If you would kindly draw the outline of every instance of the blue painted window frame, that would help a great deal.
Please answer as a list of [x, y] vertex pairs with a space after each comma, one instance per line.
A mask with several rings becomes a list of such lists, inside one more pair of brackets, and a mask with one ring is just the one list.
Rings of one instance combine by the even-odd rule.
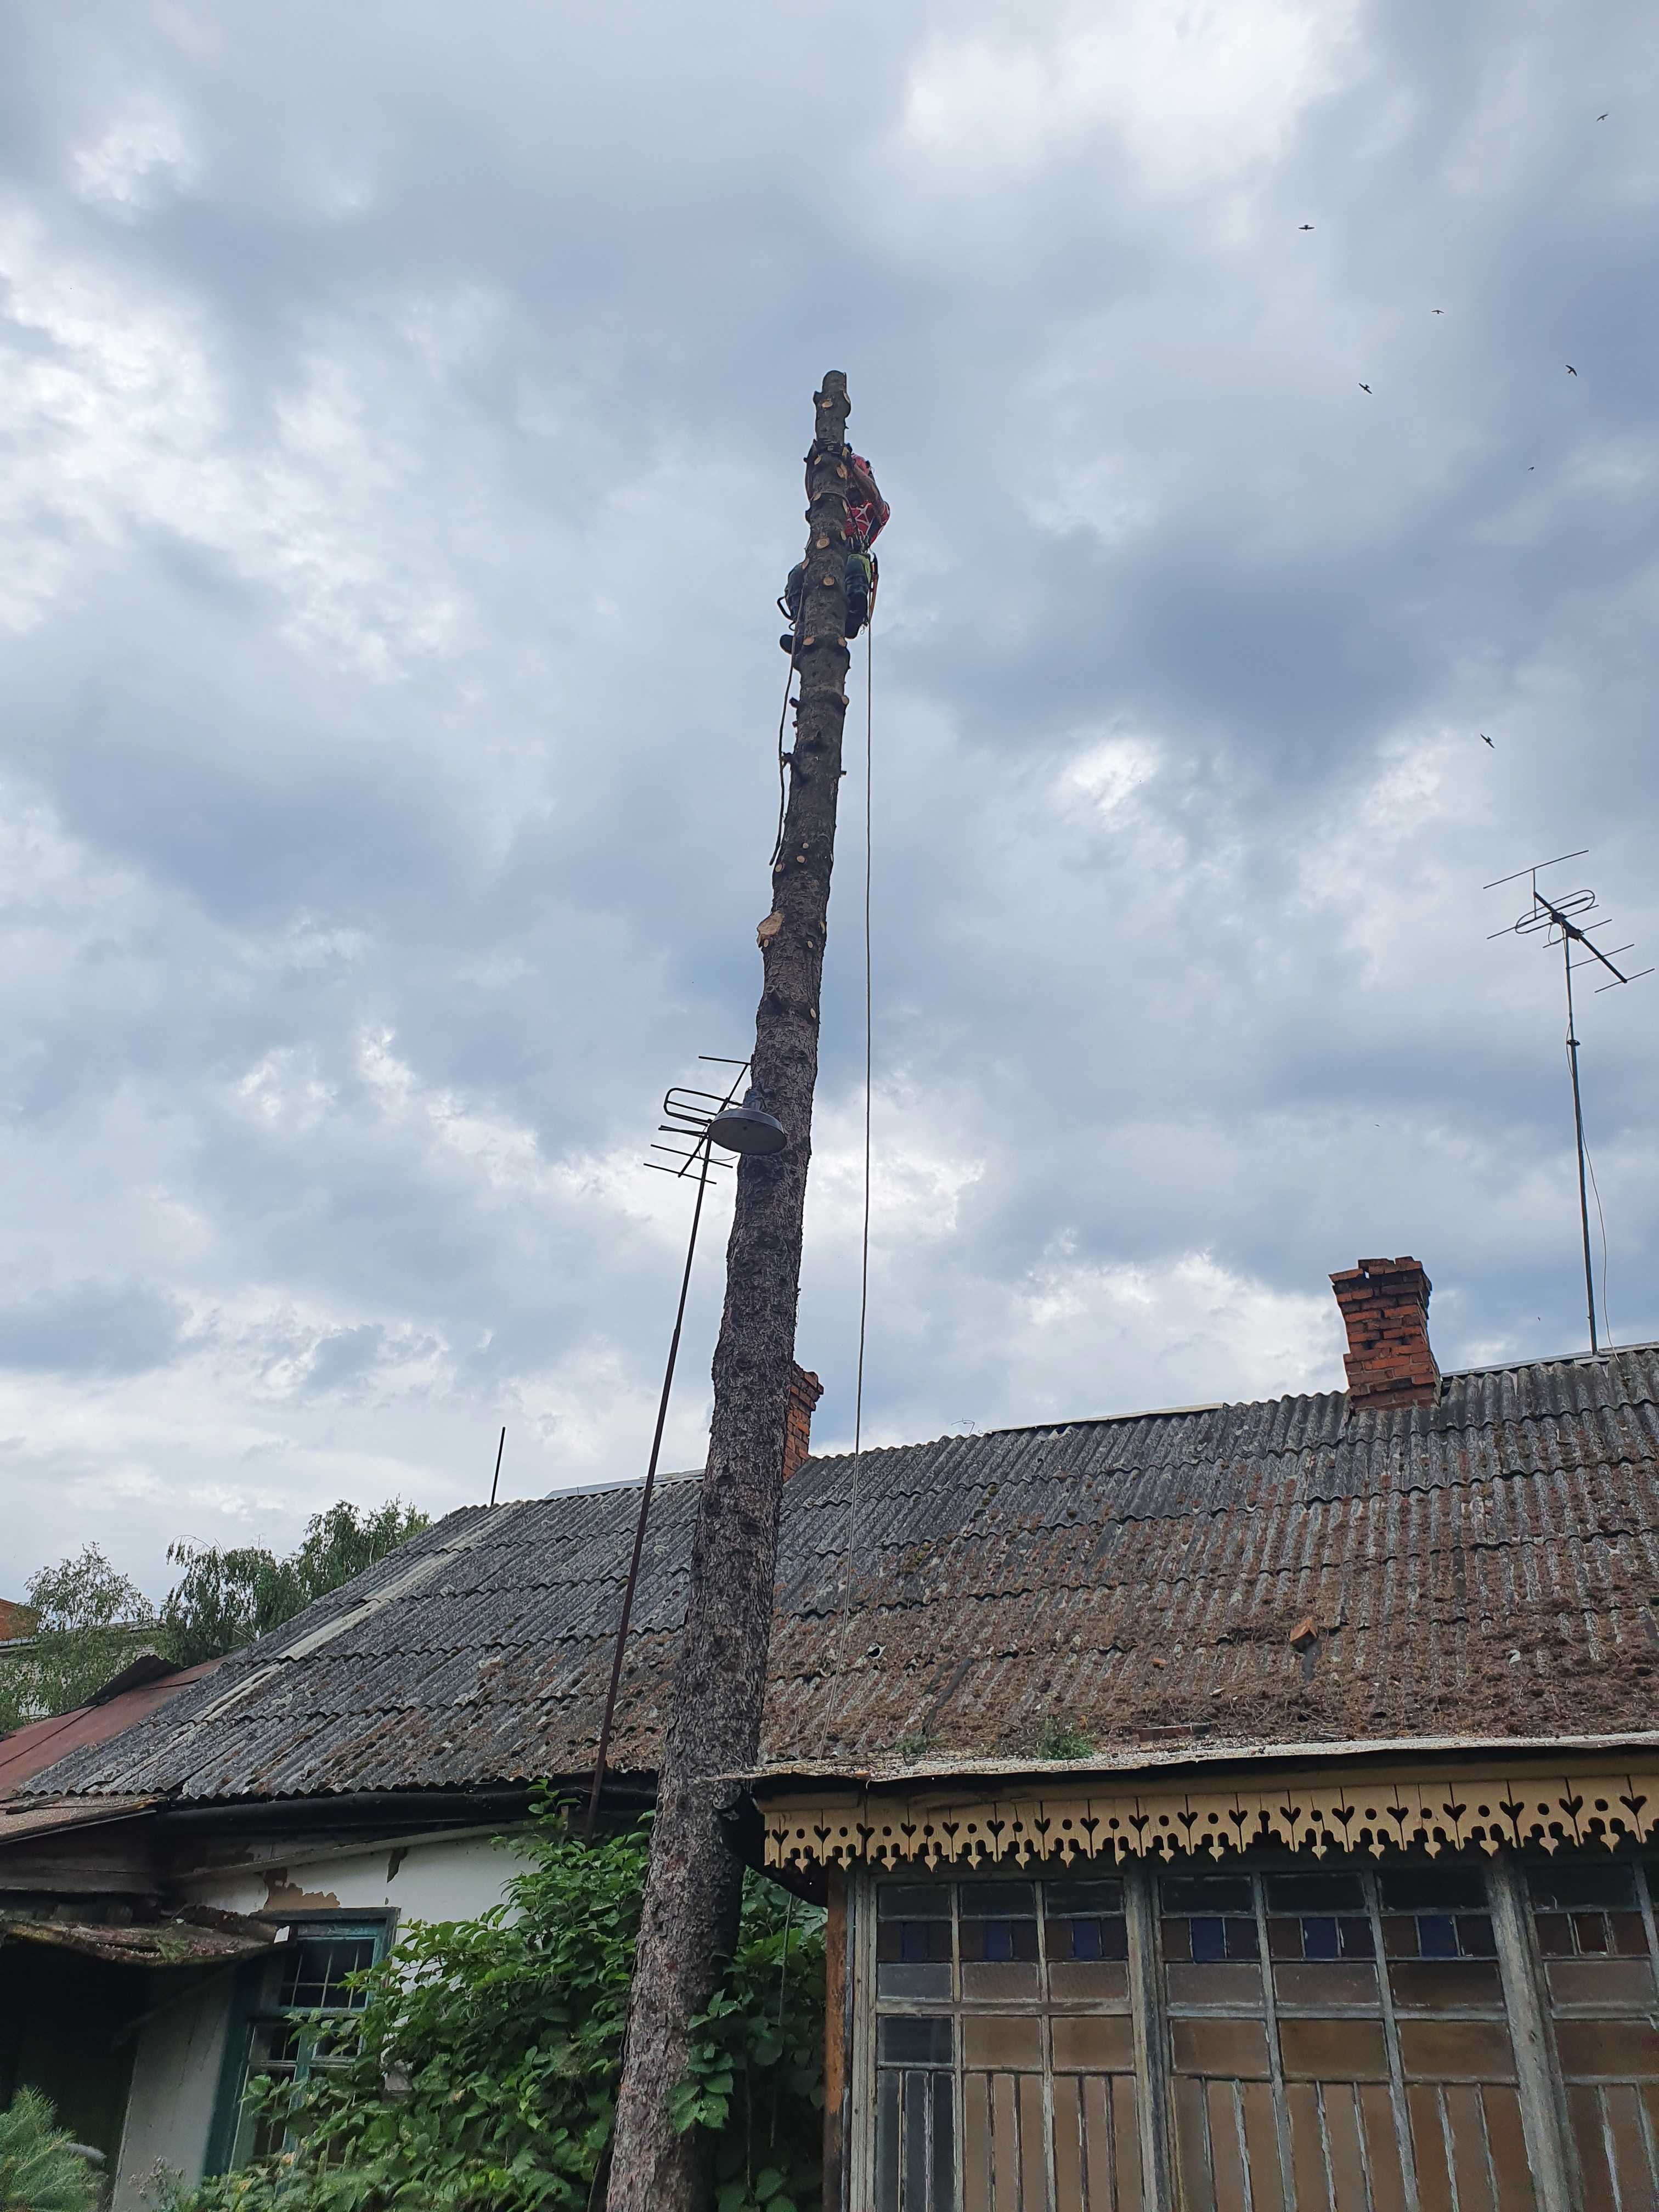
[[[281, 2018], [302, 2019], [313, 2016], [305, 2008], [279, 2007], [264, 2000], [264, 1985], [280, 1964], [281, 1940], [271, 1954], [244, 1962], [234, 1973], [219, 2081], [204, 2169], [207, 2178], [228, 2171], [234, 2160], [255, 2032], [264, 2022]], [[368, 1939], [374, 1942], [373, 1962], [378, 1962], [392, 1947], [398, 1915], [395, 1909], [339, 1910], [282, 1916], [277, 1923], [289, 1942], [312, 1936]]]

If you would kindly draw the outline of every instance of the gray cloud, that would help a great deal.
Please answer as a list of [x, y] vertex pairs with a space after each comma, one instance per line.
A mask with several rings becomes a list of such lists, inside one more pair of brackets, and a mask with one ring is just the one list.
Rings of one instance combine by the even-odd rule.
[[137, 1283], [117, 1285], [85, 1281], [0, 1299], [0, 1368], [58, 1376], [122, 1376], [142, 1374], [170, 1364], [180, 1352], [187, 1319], [178, 1301], [152, 1286]]
[[[526, 1491], [638, 1467], [672, 1302], [686, 1193], [638, 1169], [662, 1086], [750, 1033], [782, 669], [770, 599], [798, 546], [809, 392], [834, 361], [893, 506], [875, 651], [876, 1196], [866, 1431], [878, 1437], [1337, 1382], [1328, 1270], [1373, 1249], [1422, 1255], [1443, 1362], [1570, 1349], [1583, 1333], [1558, 975], [1538, 944], [1486, 939], [1519, 909], [1488, 878], [1577, 845], [1624, 937], [1655, 949], [1654, 536], [1652, 22], [1632, 5], [1582, 17], [1261, 1], [1213, 11], [963, 5], [842, 10], [848, 95], [825, 90], [815, 21], [664, 10], [298, 5], [234, 26], [207, 7], [25, 3], [0, 31], [0, 433], [4, 434], [0, 1052], [9, 1139], [0, 1162], [16, 1280], [0, 1417], [28, 1561], [99, 1536], [141, 1578], [180, 1530], [286, 1540], [318, 1504], [401, 1491], [434, 1510], [486, 1490], [498, 1422], [510, 1428], [504, 1485]], [[849, 1434], [857, 1313], [860, 750], [834, 906], [800, 1350], [827, 1381], [819, 1435]], [[1652, 984], [1584, 1003], [1580, 1031], [1618, 1333], [1659, 1335]], [[691, 1317], [672, 1451], [699, 1455], [724, 1215], [717, 1206]], [[830, 112], [834, 161], [802, 155]]]

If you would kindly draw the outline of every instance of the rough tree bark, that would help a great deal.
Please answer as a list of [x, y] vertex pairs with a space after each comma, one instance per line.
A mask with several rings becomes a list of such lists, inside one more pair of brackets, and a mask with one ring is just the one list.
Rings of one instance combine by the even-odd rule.
[[799, 698], [783, 839], [774, 872], [772, 908], [758, 930], [764, 969], [751, 1070], [756, 1103], [781, 1121], [790, 1141], [780, 1154], [739, 1158], [723, 1316], [714, 1364], [714, 1414], [691, 1559], [686, 1623], [661, 1763], [606, 2201], [610, 2212], [694, 2212], [702, 2178], [691, 2138], [674, 2134], [669, 2098], [686, 2064], [689, 2021], [705, 2006], [735, 1942], [743, 1873], [722, 1826], [739, 1792], [722, 1778], [750, 1768], [757, 1754], [772, 1609], [788, 1382], [793, 1351], [818, 1036], [819, 1006], [846, 708], [846, 382], [841, 372], [829, 373], [815, 398], [815, 437], [806, 464], [809, 528], [803, 602], [797, 626]]

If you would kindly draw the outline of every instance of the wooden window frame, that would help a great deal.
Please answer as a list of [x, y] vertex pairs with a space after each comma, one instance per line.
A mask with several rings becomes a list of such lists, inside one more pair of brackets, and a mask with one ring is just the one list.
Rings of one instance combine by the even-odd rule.
[[[249, 2076], [253, 2035], [259, 2025], [280, 2017], [305, 2017], [306, 2008], [270, 2006], [261, 2002], [261, 1988], [273, 1967], [273, 1954], [243, 1962], [235, 1971], [204, 2172], [205, 2178], [232, 2171], [241, 2122], [241, 2106]], [[369, 1934], [376, 1945], [372, 1963], [378, 1963], [392, 1947], [398, 1915], [395, 1908], [318, 1910], [270, 1917], [289, 1941], [316, 1934]]]

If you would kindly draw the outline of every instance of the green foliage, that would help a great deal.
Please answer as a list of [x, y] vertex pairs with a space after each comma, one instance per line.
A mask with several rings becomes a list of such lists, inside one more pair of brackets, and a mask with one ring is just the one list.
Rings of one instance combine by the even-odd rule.
[[740, 1939], [728, 1971], [708, 2011], [694, 2022], [690, 2063], [673, 2097], [673, 2116], [678, 2127], [702, 2126], [712, 2135], [717, 2212], [793, 2212], [817, 2198], [820, 2184], [823, 1977], [823, 1914], [753, 1875], [747, 1879]]
[[198, 1547], [186, 1541], [169, 1546], [167, 1560], [183, 1571], [158, 1613], [131, 1582], [115, 1570], [95, 1543], [30, 1579], [27, 1598], [41, 1615], [36, 1633], [27, 1648], [0, 1656], [0, 1735], [33, 1718], [52, 1716], [82, 1704], [140, 1652], [154, 1651], [183, 1667], [235, 1650], [288, 1621], [317, 1599], [351, 1579], [429, 1525], [428, 1516], [393, 1498], [373, 1512], [342, 1501], [310, 1520], [299, 1547], [283, 1559], [262, 1547]]
[[316, 1599], [341, 1586], [429, 1525], [428, 1516], [393, 1498], [374, 1512], [362, 1512], [344, 1500], [311, 1519], [299, 1547], [283, 1559], [262, 1547], [198, 1547], [183, 1541], [169, 1547], [167, 1559], [184, 1571], [163, 1604], [161, 1621], [170, 1654], [179, 1665], [191, 1665], [240, 1647], [290, 1620]]
[[1044, 1722], [1039, 1733], [1036, 1756], [1045, 1759], [1075, 1760], [1088, 1758], [1097, 1748], [1093, 1740], [1083, 1729], [1050, 1715]]
[[27, 1648], [5, 1654], [0, 1663], [0, 1734], [33, 1719], [61, 1713], [83, 1703], [143, 1650], [157, 1648], [155, 1611], [134, 1584], [114, 1569], [96, 1543], [88, 1543], [79, 1554], [39, 1571], [27, 1583], [27, 1601], [40, 1614], [36, 1632]]
[[[362, 1978], [366, 2007], [333, 2040], [330, 2066], [295, 2084], [260, 2084], [252, 2094], [282, 2153], [175, 2200], [179, 2212], [586, 2212], [595, 2168], [609, 2136], [647, 1849], [642, 1834], [614, 1837], [589, 1850], [569, 1837], [556, 1808], [542, 1807], [526, 1843], [533, 1864], [508, 1884], [508, 1905], [470, 1923], [412, 1924], [389, 1957]], [[786, 1901], [772, 1886], [754, 1881], [746, 1892], [740, 1943], [714, 2005], [697, 2026], [693, 2063], [676, 2117], [712, 2133], [720, 2212], [799, 2212], [817, 2185], [823, 1959], [822, 1914]]]
[[26, 2087], [18, 2090], [9, 2108], [0, 2112], [0, 2212], [96, 2212], [103, 2192], [94, 2169], [68, 2133], [57, 2126], [54, 2109], [47, 2098]]

